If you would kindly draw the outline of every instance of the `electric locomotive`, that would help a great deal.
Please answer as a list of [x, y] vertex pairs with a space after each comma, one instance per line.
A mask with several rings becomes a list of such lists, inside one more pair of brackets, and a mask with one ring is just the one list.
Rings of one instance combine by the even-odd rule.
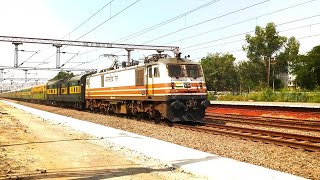
[[85, 95], [86, 103], [86, 107], [92, 110], [106, 113], [127, 114], [139, 117], [147, 117], [152, 118], [157, 124], [163, 119], [173, 122], [183, 121], [202, 122], [205, 115], [205, 109], [210, 103], [207, 99], [207, 91], [202, 69], [199, 63], [180, 57], [180, 53], [173, 58], [166, 54], [159, 53], [146, 57], [143, 64], [131, 62], [122, 62], [122, 68], [115, 66], [95, 74], [89, 75], [86, 80], [86, 90]]

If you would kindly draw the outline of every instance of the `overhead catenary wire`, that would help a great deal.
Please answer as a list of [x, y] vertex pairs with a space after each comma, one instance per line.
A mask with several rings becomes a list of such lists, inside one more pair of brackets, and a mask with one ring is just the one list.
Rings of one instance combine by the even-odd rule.
[[[68, 36], [74, 32], [82, 26], [89, 21], [95, 16], [99, 13], [104, 9], [110, 5], [111, 7], [111, 3], [116, 0], [111, 0], [110, 2], [106, 4], [101, 8], [97, 11], [91, 15], [91, 16], [81, 23], [75, 28], [67, 34], [60, 39], [63, 39]], [[47, 46], [49, 47], [36, 51], [38, 52], [34, 54], [23, 62], [24, 63], [26, 62], [34, 56], [34, 55], [39, 54], [44, 51], [52, 47], [53, 46]], [[47, 60], [54, 56], [53, 54], [52, 56], [48, 57], [48, 58], [41, 62], [38, 63], [42, 64], [42, 62], [46, 62], [46, 60]]]
[[[100, 62], [99, 60], [103, 59], [105, 57], [99, 57], [95, 59], [90, 61], [90, 63], [94, 62], [95, 61], [99, 61], [96, 63], [90, 65], [92, 66]], [[77, 65], [71, 68], [75, 68], [87, 63], [89, 62], [83, 62], [85, 63], [80, 63]]]
[[[244, 20], [233, 23], [228, 25], [211, 30], [194, 35], [183, 38], [166, 43], [164, 44], [169, 44], [193, 38], [210, 33], [215, 31], [220, 30], [231, 27], [237, 25], [254, 20], [255, 20], [262, 17], [271, 15], [277, 13], [293, 8], [306, 4], [317, 0], [311, 0], [301, 3], [297, 4], [284, 8], [264, 14], [257, 16], [253, 18], [251, 18]], [[320, 15], [315, 15], [318, 16]]]
[[[192, 38], [209, 33], [214, 31], [221, 30], [225, 28], [241, 24], [252, 20], [257, 20], [255, 19], [259, 18], [273, 14], [283, 11], [300, 6], [318, 0], [311, 0], [304, 2], [287, 7], [281, 9], [257, 16], [256, 17], [241, 21], [235, 23], [222, 27], [218, 28], [205, 32], [195, 35], [194, 35], [167, 43], [164, 44], [168, 44], [181, 41], [182, 40], [184, 40]], [[138, 35], [146, 33], [157, 28], [157, 25], [161, 25], [162, 24], [160, 23], [155, 25], [137, 32], [132, 34], [128, 36], [127, 35], [128, 39], [124, 39], [127, 40], [132, 38], [130, 36]], [[183, 13], [183, 14], [176, 16], [175, 17], [163, 22], [162, 23], [166, 23], [168, 21], [168, 23], [172, 20], [183, 15], [187, 13]], [[200, 7], [204, 6], [206, 7], [208, 3], [193, 9], [194, 10], [188, 11], [189, 12], [193, 11], [199, 8]], [[92, 52], [94, 50], [92, 50], [82, 53], [83, 54]], [[118, 51], [113, 53], [116, 54], [124, 51], [122, 50]], [[125, 38], [121, 38], [123, 39], [117, 40], [120, 41]], [[209, 3], [213, 3], [212, 1]], [[115, 42], [117, 42], [116, 40]], [[144, 32], [145, 31], [147, 32]]]
[[[238, 42], [246, 40], [244, 39], [239, 39], [241, 40], [230, 41], [232, 42], [223, 43], [216, 45], [209, 46], [197, 48], [196, 49], [186, 50], [186, 49], [198, 45], [189, 46], [191, 47], [182, 48], [182, 49], [187, 51], [188, 52], [206, 48], [211, 47], [228, 44]], [[302, 21], [313, 18], [318, 17], [320, 16], [320, 15], [315, 15], [311, 16], [305, 17], [302, 18], [289, 21], [281, 23], [275, 26], [280, 26], [295, 22]], [[244, 33], [237, 34], [230, 36], [225, 37], [213, 40], [214, 41], [209, 41], [211, 42], [218, 41], [241, 35], [243, 35], [254, 32], [255, 31], [248, 31], [246, 32], [242, 32]], [[288, 29], [280, 31], [281, 32], [297, 29], [310, 26], [318, 25], [320, 23], [312, 23], [314, 24], [310, 24], [293, 28]], [[298, 5], [293, 5], [295, 6], [289, 6], [291, 7], [295, 7]], [[281, 10], [288, 9], [289, 8], [285, 8]], [[278, 10], [276, 11], [272, 11], [275, 12], [280, 11]], [[268, 13], [266, 14], [270, 14], [272, 13]], [[302, 5], [302, 3], [299, 4]], [[259, 15], [258, 17], [260, 17]], [[239, 51], [238, 49], [237, 51]], [[234, 52], [236, 52], [235, 50]]]
[[[241, 35], [245, 35], [249, 33], [255, 32], [253, 29], [252, 31], [248, 31], [240, 33], [233, 35], [220, 38], [216, 39], [201, 43], [196, 44], [182, 48], [181, 49], [185, 50], [191, 48], [191, 47], [195, 47], [206, 44], [222, 40], [227, 39], [234, 37], [240, 36]], [[301, 26], [288, 29], [280, 31], [278, 32], [281, 32], [297, 29], [311, 26], [320, 24], [320, 23], [314, 23], [310, 24]], [[285, 22], [280, 24], [276, 25], [276, 27], [279, 26], [285, 25], [291, 23], [300, 21], [302, 19], [297, 19], [299, 20]], [[191, 50], [192, 51], [195, 49]], [[305, 19], [304, 17], [303, 19]]]
[[119, 40], [113, 42], [121, 42], [134, 38], [151, 31], [167, 24], [173, 22], [177, 20], [201, 9], [209, 6], [220, 1], [221, 0], [214, 0], [212, 1], [211, 1], [195, 8], [191, 10], [174, 17], [169, 19], [162, 22], [149, 27], [134, 33], [127, 36], [119, 39]]
[[[179, 32], [196, 26], [212, 21], [229, 15], [239, 12], [244, 10], [267, 2], [271, 0], [266, 0], [243, 8], [227, 13], [210, 19], [194, 24], [178, 30], [167, 34], [153, 39], [145, 42], [141, 44], [144, 44], [160, 39], [165, 37]], [[116, 54], [122, 52], [122, 50], [120, 51], [114, 52], [114, 54]], [[149, 32], [148, 30], [147, 32]]]
[[[82, 35], [75, 40], [78, 40], [84, 37], [100, 27], [107, 22], [119, 15], [125, 11], [129, 8], [131, 7], [140, 1], [141, 0], [136, 0], [136, 1], [127, 6], [120, 11], [118, 12], [114, 15], [110, 17], [90, 30]], [[53, 57], [56, 54], [53, 54], [44, 61], [42, 62], [46, 62], [49, 59]], [[66, 46], [62, 49], [64, 49], [68, 46]]]
[[136, 1], [132, 3], [117, 13], [104, 21], [98, 25], [93, 28], [89, 31], [84, 34], [75, 40], [78, 40], [92, 32], [97, 29], [104, 24], [113, 18], [117, 16], [126, 10], [134, 5], [140, 1], [141, 0], [136, 0]]
[[105, 8], [109, 6], [110, 5], [111, 7], [111, 3], [115, 0], [111, 0], [110, 2], [105, 5], [97, 11], [84, 21], [75, 28], [70, 32], [61, 39], [63, 39], [71, 34], [82, 26], [95, 16]]
[[[310, 35], [296, 38], [298, 40], [307, 39], [308, 38], [320, 36], [320, 34], [312, 34], [314, 35]], [[226, 53], [230, 53], [234, 52], [243, 51], [243, 49], [239, 49], [235, 50], [225, 51]], [[201, 60], [202, 58], [206, 58], [204, 57], [199, 57], [191, 59], [192, 60]], [[318, 24], [320, 24], [319, 22]]]
[[251, 8], [265, 3], [271, 1], [269, 0], [264, 0], [266, 1], [261, 1], [261, 2], [250, 5], [243, 8], [238, 9], [234, 11], [229, 12], [225, 14], [220, 15], [210, 19], [205, 20], [195, 24], [182, 28], [172, 32], [158, 37], [150, 40], [143, 43], [141, 44], [144, 44], [160, 39], [168, 36], [185, 30], [190, 28], [204, 24], [220, 18], [225, 17], [229, 15], [237, 13]]

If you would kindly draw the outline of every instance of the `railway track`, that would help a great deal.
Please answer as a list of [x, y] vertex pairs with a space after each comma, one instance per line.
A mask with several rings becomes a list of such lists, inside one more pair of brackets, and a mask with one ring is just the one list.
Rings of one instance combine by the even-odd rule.
[[[239, 137], [246, 140], [250, 140], [270, 144], [275, 144], [281, 146], [285, 146], [297, 149], [302, 149], [308, 151], [316, 152], [320, 152], [320, 137], [309, 136], [296, 134], [285, 133], [273, 131], [261, 130], [249, 128], [245, 128], [226, 125], [221, 125], [214, 123], [208, 123], [202, 126], [194, 126], [178, 124], [174, 123], [174, 124], [166, 122], [162, 122], [158, 125], [169, 126], [167, 125], [177, 128], [195, 131], [214, 134], [234, 136], [235, 137]], [[148, 123], [153, 123], [153, 121], [149, 119], [150, 120], [144, 119], [140, 119], [138, 120]]]
[[[301, 135], [285, 133], [276, 132], [272, 131], [260, 130], [248, 128], [244, 128], [225, 125], [219, 125], [211, 123], [208, 123], [203, 126], [194, 126], [177, 124], [173, 124], [174, 129], [175, 128], [185, 129], [189, 130], [215, 134], [226, 135], [237, 137], [244, 139], [256, 141], [284, 146], [311, 151], [320, 152], [320, 137], [317, 137]], [[143, 121], [149, 123], [154, 123], [150, 120], [140, 119], [138, 120]], [[160, 125], [167, 126], [169, 124], [161, 121]], [[169, 125], [172, 126], [171, 122]], [[137, 119], [132, 117], [130, 118]], [[102, 112], [95, 112], [98, 113]]]
[[314, 131], [319, 132], [320, 130], [320, 121], [312, 120], [300, 120], [279, 118], [259, 117], [252, 117], [237, 115], [224, 115], [212, 113], [207, 113], [206, 116], [206, 120], [209, 122], [214, 120], [217, 121], [221, 121], [227, 123], [229, 122], [234, 123], [241, 124], [258, 126], [275, 127], [280, 128], [293, 129], [307, 131]]
[[303, 135], [284, 133], [272, 131], [260, 130], [249, 128], [244, 128], [225, 125], [220, 125], [208, 123], [204, 126], [196, 126], [194, 127], [185, 125], [175, 124], [174, 127], [183, 129], [187, 129], [189, 130], [209, 133], [218, 134], [228, 135], [242, 138], [243, 139], [249, 139], [254, 141], [258, 141], [266, 143], [270, 143], [282, 146], [287, 146], [293, 148], [299, 149], [303, 149], [309, 151], [320, 152], [320, 137], [316, 137]]

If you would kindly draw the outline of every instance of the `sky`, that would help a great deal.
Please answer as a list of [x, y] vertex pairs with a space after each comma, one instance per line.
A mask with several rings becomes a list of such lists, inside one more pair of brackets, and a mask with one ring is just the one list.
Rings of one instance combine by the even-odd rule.
[[[29, 0], [0, 0], [0, 17], [1, 23], [0, 36], [10, 36], [89, 41], [99, 42], [179, 46], [183, 56], [190, 55], [190, 59], [197, 61], [211, 53], [232, 53], [236, 58], [236, 62], [246, 60], [246, 53], [241, 49], [244, 44], [245, 33], [253, 35], [256, 26], [265, 27], [268, 22], [274, 22], [277, 26], [276, 28], [280, 35], [288, 37], [294, 36], [300, 41], [300, 54], [308, 52], [315, 46], [320, 44], [320, 0], [230, 0], [164, 0], [158, 1], [148, 0]], [[103, 54], [118, 54], [120, 62], [126, 60], [126, 51], [115, 49], [103, 49], [65, 46], [61, 48], [61, 62], [65, 68], [96, 69], [108, 68], [113, 60], [100, 56]], [[19, 64], [23, 63], [20, 67], [31, 67], [54, 68], [56, 64], [56, 48], [50, 45], [24, 44], [19, 46], [19, 57]], [[0, 42], [0, 66], [14, 66], [14, 45], [7, 42]], [[31, 71], [27, 72], [29, 78], [51, 78], [56, 75], [57, 71]], [[24, 70], [4, 70], [3, 78], [18, 77], [24, 78]], [[157, 52], [136, 50], [131, 53], [134, 60], [138, 60]], [[139, 36], [129, 36], [140, 31]], [[77, 28], [81, 24], [86, 21], [83, 25]], [[148, 28], [149, 32], [143, 31]], [[173, 55], [170, 51], [166, 53]]]

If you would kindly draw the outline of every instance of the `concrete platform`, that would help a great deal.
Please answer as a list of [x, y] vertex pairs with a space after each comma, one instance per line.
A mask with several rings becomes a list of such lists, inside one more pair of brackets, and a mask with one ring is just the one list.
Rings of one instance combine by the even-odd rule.
[[164, 163], [194, 174], [208, 177], [208, 179], [286, 179], [305, 179], [300, 177], [289, 174], [242, 162], [227, 158], [221, 157], [217, 155], [203, 152], [163, 141], [116, 129], [97, 124], [47, 112], [24, 106], [1, 100], [2, 102], [36, 115], [54, 123], [60, 123], [73, 129], [78, 130], [96, 137], [103, 137], [104, 141], [113, 143], [143, 154], [148, 157], [159, 160]]
[[249, 106], [262, 106], [279, 107], [291, 107], [295, 108], [299, 107], [304, 108], [311, 108], [320, 109], [320, 103], [305, 103], [287, 102], [260, 102], [242, 101], [210, 101], [211, 105], [217, 104], [218, 105], [232, 105]]

